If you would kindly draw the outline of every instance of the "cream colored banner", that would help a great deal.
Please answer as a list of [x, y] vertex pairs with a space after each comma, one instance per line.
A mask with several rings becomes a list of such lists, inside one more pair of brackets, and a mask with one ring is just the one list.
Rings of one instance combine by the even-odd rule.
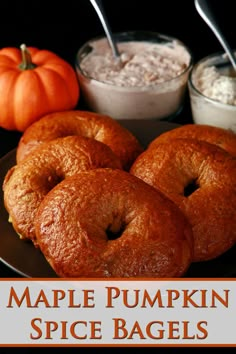
[[7, 280], [1, 279], [0, 284], [0, 346], [12, 345], [49, 346], [86, 346], [110, 345], [119, 346], [153, 346], [174, 345], [178, 346], [201, 345], [236, 345], [236, 281], [231, 279], [227, 280], [202, 279], [198, 280], [126, 280], [27, 280]]

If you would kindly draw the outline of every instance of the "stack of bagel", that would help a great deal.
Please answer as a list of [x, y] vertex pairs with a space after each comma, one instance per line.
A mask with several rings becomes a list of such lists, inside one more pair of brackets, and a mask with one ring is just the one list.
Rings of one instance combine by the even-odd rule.
[[236, 240], [236, 134], [219, 128], [189, 124], [162, 134], [151, 142], [145, 151], [135, 136], [110, 117], [86, 111], [69, 111], [50, 114], [31, 125], [22, 135], [16, 153], [16, 165], [11, 168], [6, 175], [3, 183], [4, 203], [13, 227], [22, 240], [28, 240], [38, 247], [59, 277], [180, 277], [184, 275], [192, 262], [203, 261], [217, 257], [233, 246]]

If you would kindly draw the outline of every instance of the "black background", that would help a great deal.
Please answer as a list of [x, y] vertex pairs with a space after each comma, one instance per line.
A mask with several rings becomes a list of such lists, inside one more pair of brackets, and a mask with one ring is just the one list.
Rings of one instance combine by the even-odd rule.
[[[73, 65], [75, 61], [76, 52], [83, 43], [92, 37], [103, 34], [103, 29], [89, 0], [39, 1], [6, 1], [0, 0], [0, 48], [11, 46], [18, 47], [24, 42], [27, 46], [32, 46], [53, 51]], [[103, 2], [111, 27], [114, 32], [130, 30], [150, 30], [170, 35], [179, 38], [189, 47], [193, 55], [194, 61], [214, 52], [221, 50], [220, 44], [196, 11], [193, 0], [104, 0]], [[209, 0], [209, 4], [217, 18], [220, 26], [232, 47], [236, 47], [234, 0]], [[0, 129], [0, 157], [16, 145], [20, 134], [12, 132], [8, 133]], [[0, 348], [0, 353], [41, 353], [48, 349], [34, 348]], [[99, 352], [126, 352], [136, 352], [139, 348], [109, 348], [99, 348]], [[189, 111], [185, 110], [181, 119], [190, 121]], [[81, 352], [82, 348], [72, 349], [63, 349], [63, 352]], [[175, 352], [183, 352], [187, 348], [174, 348]], [[58, 352], [58, 348], [51, 348], [50, 351]], [[153, 352], [160, 349], [148, 348]], [[171, 347], [164, 350], [170, 351]]]
[[[79, 47], [91, 37], [103, 34], [103, 29], [89, 0], [44, 1], [22, 1], [0, 1], [0, 48], [11, 46], [19, 47], [21, 43], [31, 46], [35, 46], [41, 49], [48, 49], [55, 52], [73, 65], [76, 53]], [[129, 30], [149, 30], [171, 35], [180, 39], [190, 48], [196, 60], [215, 51], [221, 50], [221, 46], [211, 31], [203, 21], [195, 9], [193, 0], [103, 0], [103, 4], [113, 32]], [[232, 46], [236, 46], [234, 0], [208, 0], [226, 37]]]

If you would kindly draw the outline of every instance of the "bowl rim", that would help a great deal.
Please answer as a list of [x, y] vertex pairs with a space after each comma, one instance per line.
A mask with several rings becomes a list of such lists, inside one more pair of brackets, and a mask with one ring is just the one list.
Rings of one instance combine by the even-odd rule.
[[[230, 62], [225, 52], [223, 51], [219, 51], [210, 54], [202, 58], [193, 65], [190, 71], [190, 73], [188, 79], [188, 83], [190, 99], [191, 99], [191, 89], [199, 96], [200, 96], [208, 102], [215, 105], [221, 106], [225, 108], [232, 109], [236, 109], [236, 105], [224, 103], [212, 98], [207, 96], [200, 91], [195, 85], [193, 81], [193, 76], [199, 66], [208, 60], [215, 58], [215, 59], [220, 58], [224, 59], [227, 64], [228, 61], [230, 65]], [[233, 51], [236, 53], [236, 50]]]
[[185, 69], [180, 73], [176, 76], [172, 78], [154, 85], [144, 86], [121, 86], [97, 80], [85, 74], [81, 68], [78, 58], [81, 54], [86, 46], [89, 46], [92, 42], [103, 39], [107, 39], [105, 35], [102, 35], [94, 37], [85, 42], [78, 50], [76, 54], [75, 65], [77, 72], [84, 78], [92, 82], [96, 82], [96, 84], [102, 87], [112, 87], [118, 90], [122, 91], [137, 92], [154, 91], [177, 80], [182, 77], [189, 72], [190, 72], [193, 66], [193, 54], [189, 47], [183, 42], [179, 39], [175, 37], [158, 32], [153, 31], [139, 30], [133, 30], [129, 31], [114, 32], [113, 37], [128, 35], [130, 36], [135, 35], [142, 35], [151, 36], [162, 39], [171, 43], [176, 43], [180, 45], [186, 52], [189, 56], [189, 62]]

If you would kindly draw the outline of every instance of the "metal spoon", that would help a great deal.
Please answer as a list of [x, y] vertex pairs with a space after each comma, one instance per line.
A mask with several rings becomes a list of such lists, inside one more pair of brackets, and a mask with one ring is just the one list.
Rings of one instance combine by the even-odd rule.
[[115, 58], [115, 59], [120, 61], [120, 55], [116, 42], [114, 38], [111, 30], [109, 25], [103, 8], [102, 3], [100, 0], [90, 0], [90, 1], [94, 8], [100, 20], [105, 32], [109, 43], [113, 53], [113, 55]]
[[209, 8], [206, 0], [195, 0], [195, 6], [199, 14], [212, 30], [215, 35], [221, 44], [227, 54], [232, 65], [235, 71], [236, 71], [236, 60], [233, 52], [228, 43], [224, 37]]

